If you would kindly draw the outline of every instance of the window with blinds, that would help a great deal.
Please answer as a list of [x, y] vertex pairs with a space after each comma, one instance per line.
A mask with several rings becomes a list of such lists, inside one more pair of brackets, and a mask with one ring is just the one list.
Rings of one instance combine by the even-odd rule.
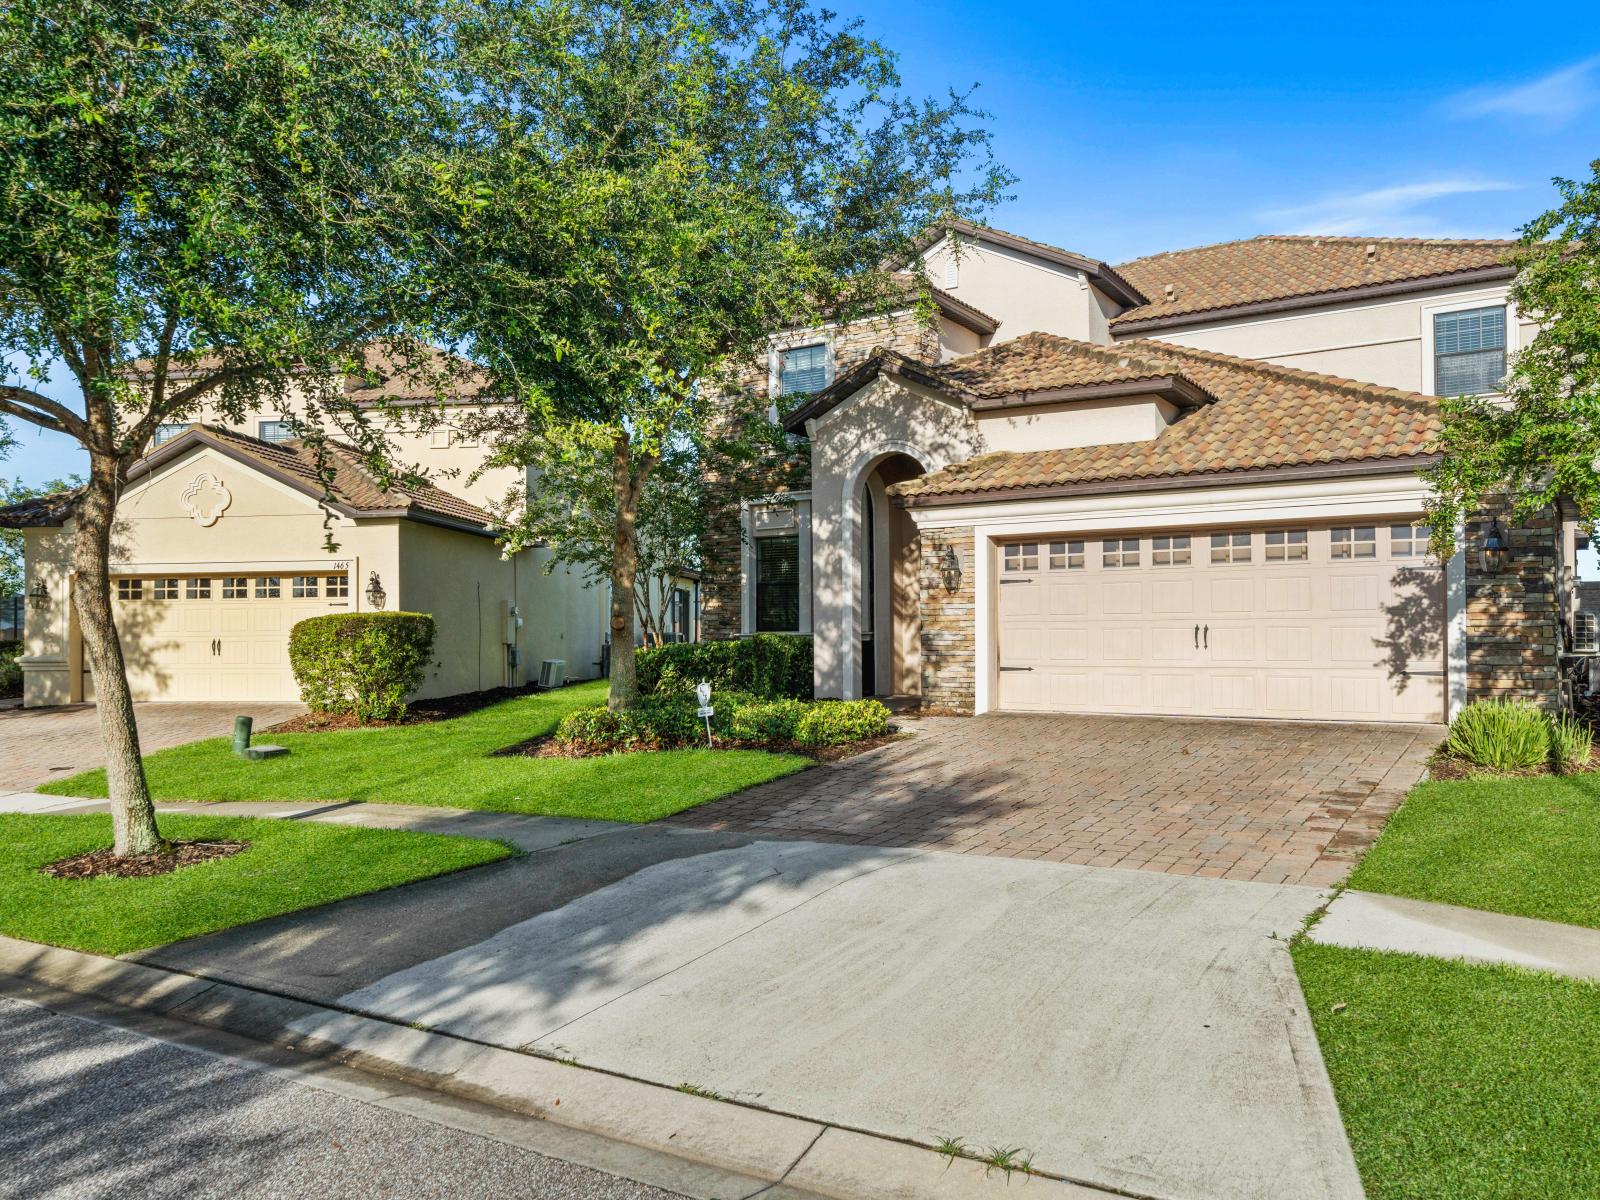
[[1434, 314], [1434, 393], [1441, 396], [1478, 395], [1499, 391], [1506, 372], [1506, 309], [1498, 306], [1459, 312]]
[[781, 351], [779, 357], [779, 391], [781, 395], [812, 393], [821, 390], [827, 382], [828, 349], [826, 344], [818, 344], [795, 347]]
[[795, 535], [762, 537], [755, 540], [755, 631], [760, 632], [797, 632], [799, 628], [799, 538]]

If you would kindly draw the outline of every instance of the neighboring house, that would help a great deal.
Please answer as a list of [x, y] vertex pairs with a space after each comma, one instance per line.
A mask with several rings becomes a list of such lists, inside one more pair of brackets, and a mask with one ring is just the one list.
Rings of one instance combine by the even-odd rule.
[[1473, 522], [1449, 564], [1430, 562], [1421, 514], [1438, 415], [1433, 392], [1491, 394], [1533, 328], [1508, 306], [1510, 242], [1275, 236], [1154, 256], [1115, 266], [999, 231], [957, 222], [923, 244], [938, 314], [930, 328], [909, 309], [855, 325], [781, 333], [744, 382], [765, 390], [788, 431], [809, 443], [809, 482], [742, 505], [708, 543], [704, 623], [707, 637], [776, 629], [815, 633], [818, 695], [912, 694], [931, 706], [970, 712], [1000, 709], [1380, 721], [1439, 721], [1470, 697], [1503, 694], [1559, 703], [1558, 657], [1573, 593], [1576, 529], [1557, 513], [1505, 533], [1513, 554], [1499, 573], [1487, 572], [1478, 553], [1491, 521]]
[[[525, 481], [523, 473], [509, 468], [466, 479], [483, 460], [468, 418], [483, 402], [465, 393], [438, 430], [393, 434], [398, 458], [436, 477], [454, 475], [445, 486], [383, 486], [349, 445], [330, 445], [326, 488], [314, 452], [293, 436], [304, 407], [291, 399], [284, 412], [254, 416], [230, 429], [220, 422], [162, 428], [150, 452], [133, 466], [119, 506], [112, 551], [113, 603], [135, 699], [244, 701], [298, 699], [286, 651], [294, 622], [313, 615], [381, 609], [430, 612], [438, 624], [433, 663], [418, 696], [437, 696], [537, 681], [542, 659], [561, 659], [568, 679], [596, 677], [601, 667], [607, 614], [604, 592], [565, 567], [546, 574], [549, 550], [535, 548], [504, 559], [485, 507]], [[0, 510], [0, 525], [25, 529], [28, 602], [23, 667], [26, 705], [58, 704], [94, 698], [72, 607], [70, 549], [73, 495], [68, 492]], [[348, 391], [378, 390], [368, 381], [352, 381]]]

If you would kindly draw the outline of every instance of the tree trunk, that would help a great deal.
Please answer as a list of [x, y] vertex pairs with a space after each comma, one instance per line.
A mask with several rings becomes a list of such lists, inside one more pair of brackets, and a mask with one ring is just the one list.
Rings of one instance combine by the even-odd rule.
[[109, 455], [91, 454], [91, 479], [77, 510], [73, 547], [75, 578], [73, 598], [94, 689], [106, 760], [107, 783], [114, 828], [114, 853], [119, 856], [143, 854], [158, 850], [162, 844], [140, 754], [135, 716], [122, 652], [112, 613], [109, 575], [110, 539], [121, 481], [118, 461]]
[[610, 625], [611, 645], [608, 708], [618, 710], [633, 707], [639, 698], [636, 670], [634, 609], [637, 560], [634, 536], [641, 479], [635, 480], [628, 436], [622, 433], [614, 440], [612, 470], [616, 509], [611, 576]]

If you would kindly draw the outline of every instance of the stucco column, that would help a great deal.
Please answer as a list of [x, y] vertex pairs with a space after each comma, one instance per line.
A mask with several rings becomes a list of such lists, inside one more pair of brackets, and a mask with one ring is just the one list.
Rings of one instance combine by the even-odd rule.
[[855, 572], [851, 551], [843, 483], [836, 475], [813, 478], [812, 499], [812, 579], [813, 583], [814, 687], [816, 696], [853, 698], [846, 689], [855, 687], [853, 662]]

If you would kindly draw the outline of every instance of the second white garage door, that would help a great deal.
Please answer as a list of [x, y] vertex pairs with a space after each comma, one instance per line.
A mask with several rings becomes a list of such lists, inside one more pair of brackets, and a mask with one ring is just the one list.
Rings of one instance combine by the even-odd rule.
[[[292, 701], [300, 698], [287, 653], [291, 626], [307, 617], [350, 609], [348, 576], [343, 573], [310, 576], [251, 575], [231, 577], [117, 577], [113, 581], [114, 610], [134, 700], [144, 701]], [[85, 695], [92, 699], [92, 687], [85, 671]]]
[[1031, 539], [1000, 546], [997, 705], [1000, 709], [1410, 722], [1444, 719], [1444, 585], [1442, 569], [1426, 556], [1427, 529], [1405, 523], [1328, 527], [1260, 528]]

